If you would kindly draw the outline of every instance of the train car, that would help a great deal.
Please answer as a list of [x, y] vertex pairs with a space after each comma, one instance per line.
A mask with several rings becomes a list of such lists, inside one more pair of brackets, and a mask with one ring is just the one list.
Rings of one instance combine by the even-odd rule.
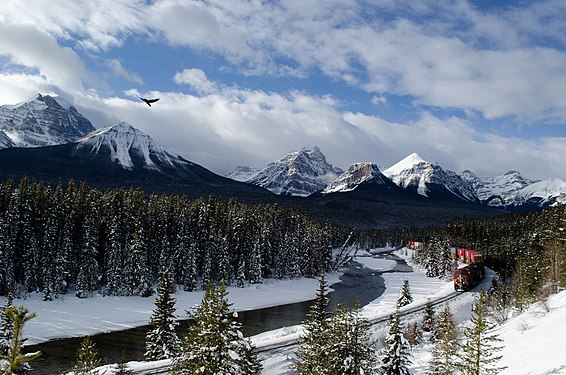
[[454, 285], [454, 289], [458, 291], [466, 291], [474, 287], [483, 279], [485, 272], [482, 254], [474, 250], [462, 249], [457, 250], [459, 260], [463, 254], [463, 256], [465, 261], [469, 264], [461, 268], [455, 269], [453, 273]]
[[457, 249], [456, 247], [452, 247], [450, 250], [450, 255], [452, 259], [457, 259]]
[[465, 253], [466, 249], [462, 248], [458, 248], [457, 251], [457, 256], [460, 261], [464, 262], [465, 260]]

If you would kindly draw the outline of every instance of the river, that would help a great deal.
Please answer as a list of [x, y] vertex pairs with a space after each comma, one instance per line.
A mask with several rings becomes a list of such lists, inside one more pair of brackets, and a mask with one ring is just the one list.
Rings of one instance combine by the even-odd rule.
[[[365, 305], [379, 297], [385, 290], [384, 280], [380, 272], [363, 267], [360, 263], [351, 262], [341, 277], [339, 282], [332, 285], [329, 294], [330, 306], [334, 306], [338, 303], [346, 303], [349, 307], [353, 307], [357, 298], [361, 306]], [[238, 321], [242, 323], [242, 330], [245, 336], [249, 336], [284, 327], [298, 324], [306, 318], [313, 300], [247, 311], [238, 312]], [[150, 326], [142, 326], [137, 328], [94, 335], [92, 337], [102, 360], [101, 364], [114, 363], [121, 361], [144, 360], [145, 342], [145, 336]], [[26, 347], [25, 352], [41, 350], [43, 355], [33, 362], [34, 374], [47, 374], [51, 375], [62, 373], [71, 368], [76, 359], [76, 351], [83, 338], [66, 338]], [[383, 254], [378, 257], [396, 260], [398, 264], [392, 272], [410, 272], [411, 268], [400, 259], [389, 254]], [[188, 320], [182, 320], [178, 330], [179, 336], [183, 336], [187, 329]]]

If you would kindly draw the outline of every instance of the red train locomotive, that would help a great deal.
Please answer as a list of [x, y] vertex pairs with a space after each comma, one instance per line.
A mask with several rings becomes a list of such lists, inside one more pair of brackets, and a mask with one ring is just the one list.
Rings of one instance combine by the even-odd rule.
[[452, 256], [468, 264], [463, 267], [455, 269], [453, 273], [454, 283], [454, 289], [458, 291], [466, 291], [477, 285], [483, 278], [485, 274], [482, 254], [474, 250], [459, 248], [452, 252]]

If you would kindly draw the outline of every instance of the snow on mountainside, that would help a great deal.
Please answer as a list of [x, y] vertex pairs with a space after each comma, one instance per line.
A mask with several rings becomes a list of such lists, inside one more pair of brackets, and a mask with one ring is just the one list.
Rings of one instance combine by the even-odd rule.
[[462, 174], [463, 178], [472, 184], [480, 201], [491, 206], [498, 207], [514, 207], [528, 204], [546, 207], [558, 204], [566, 204], [566, 182], [559, 179], [552, 179], [541, 181], [530, 180], [523, 177], [518, 171], [512, 170], [501, 176], [489, 177], [478, 177], [468, 170], [465, 170]]
[[530, 184], [520, 191], [525, 203], [534, 200], [540, 206], [553, 206], [557, 204], [566, 204], [566, 182], [560, 179], [549, 179]]
[[12, 141], [10, 137], [8, 137], [4, 131], [0, 130], [0, 149], [2, 148], [15, 147], [15, 145], [13, 141]]
[[227, 174], [226, 177], [237, 181], [244, 182], [254, 177], [260, 170], [260, 169], [247, 166], [237, 166], [235, 170]]
[[307, 196], [324, 188], [340, 174], [342, 170], [333, 166], [326, 161], [326, 158], [319, 148], [315, 146], [312, 149], [304, 148], [299, 151], [294, 151], [288, 154], [278, 161], [271, 163], [264, 169], [260, 171], [253, 177], [245, 182], [260, 186], [276, 194], [300, 196]]
[[158, 144], [149, 136], [136, 129], [125, 121], [118, 124], [101, 128], [76, 141], [77, 149], [82, 150], [89, 150], [92, 154], [109, 151], [111, 160], [117, 162], [125, 168], [131, 170], [134, 166], [134, 161], [133, 157], [142, 161], [144, 168], [151, 169], [160, 170], [160, 165], [174, 166], [177, 163], [192, 164], [179, 156], [171, 154]]
[[352, 191], [362, 184], [367, 183], [386, 184], [388, 180], [379, 170], [377, 165], [370, 163], [356, 163], [351, 166], [335, 180], [328, 185], [322, 192], [322, 194], [326, 194], [338, 192], [345, 192]]
[[398, 186], [404, 188], [414, 188], [419, 195], [426, 196], [430, 195], [432, 187], [444, 189], [451, 194], [461, 199], [477, 202], [478, 199], [472, 186], [459, 175], [456, 173], [433, 164], [425, 160], [417, 154], [413, 153], [391, 167], [382, 172], [383, 174], [393, 181]]
[[[34, 147], [61, 144], [72, 142], [95, 130], [94, 126], [70, 104], [62, 98], [39, 94], [32, 100], [14, 105], [6, 105], [0, 106], [0, 131], [4, 132], [0, 136], [0, 148], [15, 146], [22, 147]], [[9, 138], [12, 144], [6, 142], [5, 137]]]

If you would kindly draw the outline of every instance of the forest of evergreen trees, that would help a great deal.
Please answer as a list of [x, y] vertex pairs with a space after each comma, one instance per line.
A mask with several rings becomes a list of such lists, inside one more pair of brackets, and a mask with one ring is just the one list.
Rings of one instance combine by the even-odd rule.
[[329, 224], [322, 224], [305, 216], [274, 205], [249, 206], [235, 200], [222, 201], [214, 198], [190, 200], [182, 196], [160, 195], [145, 195], [141, 190], [125, 189], [102, 191], [71, 182], [52, 187], [23, 178], [19, 183], [8, 180], [0, 185], [0, 294], [5, 295], [10, 291], [20, 297], [32, 292], [40, 292], [45, 300], [50, 300], [62, 294], [73, 292], [79, 297], [88, 297], [97, 292], [107, 295], [151, 295], [160, 274], [167, 269], [171, 270], [175, 283], [190, 291], [207, 285], [210, 280], [220, 280], [242, 286], [246, 283], [259, 283], [265, 276], [278, 278], [299, 276], [314, 277], [331, 267], [331, 247], [343, 238], [343, 234]]

